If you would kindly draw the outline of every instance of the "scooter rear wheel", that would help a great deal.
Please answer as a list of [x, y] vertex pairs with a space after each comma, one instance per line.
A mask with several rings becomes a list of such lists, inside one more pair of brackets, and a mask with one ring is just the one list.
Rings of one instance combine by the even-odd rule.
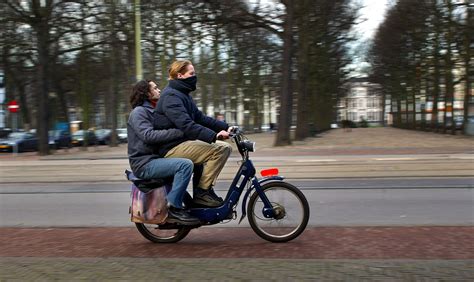
[[141, 234], [141, 235], [152, 242], [157, 243], [175, 243], [183, 239], [187, 236], [191, 229], [188, 227], [181, 226], [176, 228], [164, 229], [160, 229], [158, 224], [154, 224], [135, 223], [136, 227]]
[[286, 242], [296, 238], [303, 232], [306, 227], [309, 220], [310, 211], [308, 202], [303, 193], [297, 187], [285, 182], [275, 181], [263, 185], [262, 190], [272, 205], [274, 213], [272, 217], [264, 217], [264, 205], [257, 192], [253, 193], [249, 201], [247, 208], [247, 214], [250, 225], [256, 234], [262, 238], [271, 242]]

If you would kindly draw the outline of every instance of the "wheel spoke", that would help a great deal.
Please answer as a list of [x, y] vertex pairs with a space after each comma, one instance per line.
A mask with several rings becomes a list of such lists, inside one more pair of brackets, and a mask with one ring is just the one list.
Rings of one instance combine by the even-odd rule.
[[270, 183], [262, 187], [266, 196], [277, 214], [272, 218], [267, 218], [263, 216], [263, 210], [264, 206], [263, 201], [259, 198], [257, 194], [254, 194], [249, 202], [249, 221], [252, 227], [259, 236], [270, 241], [279, 242], [287, 241], [295, 238], [303, 231], [307, 224], [309, 216], [309, 209], [308, 204], [303, 194], [295, 187], [286, 183]]

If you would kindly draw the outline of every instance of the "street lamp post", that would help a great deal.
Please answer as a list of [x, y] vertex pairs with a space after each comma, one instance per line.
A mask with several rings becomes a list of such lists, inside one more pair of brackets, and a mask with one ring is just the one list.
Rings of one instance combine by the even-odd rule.
[[140, 0], [135, 0], [134, 15], [135, 13], [135, 49], [136, 71], [136, 80], [138, 81], [142, 79], [143, 77], [142, 72], [142, 68], [141, 47], [141, 23], [140, 4]]

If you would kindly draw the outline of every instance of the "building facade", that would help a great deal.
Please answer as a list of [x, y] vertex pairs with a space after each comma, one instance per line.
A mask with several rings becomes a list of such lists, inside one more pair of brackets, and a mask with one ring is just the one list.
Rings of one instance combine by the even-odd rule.
[[369, 125], [383, 125], [385, 120], [383, 107], [384, 107], [382, 91], [380, 85], [369, 82], [367, 78], [352, 78], [344, 86], [345, 91], [343, 96], [338, 100], [337, 116], [337, 120], [340, 124], [344, 120], [348, 120], [357, 123], [363, 121], [367, 121]]

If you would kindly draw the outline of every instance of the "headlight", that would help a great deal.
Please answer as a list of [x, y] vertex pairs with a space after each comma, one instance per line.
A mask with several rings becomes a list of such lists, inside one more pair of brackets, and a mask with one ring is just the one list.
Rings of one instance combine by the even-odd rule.
[[240, 142], [242, 148], [243, 148], [247, 151], [251, 152], [255, 152], [256, 148], [256, 143], [248, 140], [243, 140], [242, 142], [241, 140], [241, 144]]

